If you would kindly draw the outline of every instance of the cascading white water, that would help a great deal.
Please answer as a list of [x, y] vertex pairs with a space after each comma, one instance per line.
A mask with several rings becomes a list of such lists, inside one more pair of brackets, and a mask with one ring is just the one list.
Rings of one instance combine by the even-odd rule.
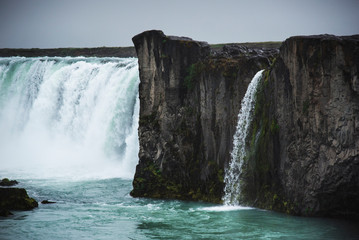
[[224, 195], [222, 199], [225, 205], [239, 205], [239, 197], [241, 192], [240, 183], [241, 179], [242, 167], [246, 153], [245, 145], [248, 132], [251, 122], [254, 108], [255, 104], [255, 96], [257, 89], [257, 87], [261, 79], [263, 70], [261, 70], [255, 74], [247, 89], [246, 93], [242, 101], [240, 111], [238, 115], [238, 120], [237, 124], [236, 131], [233, 138], [233, 149], [231, 153], [231, 160], [228, 167], [225, 171], [225, 179], [224, 177], [225, 184]]
[[0, 174], [15, 178], [24, 174], [28, 174], [33, 178], [45, 178], [62, 177], [74, 179], [81, 178], [108, 178], [113, 177], [132, 178], [138, 158], [138, 137], [137, 133], [139, 108], [138, 89], [139, 79], [138, 74], [137, 59], [68, 57], [64, 58], [53, 57], [31, 58], [12, 57], [0, 59]]

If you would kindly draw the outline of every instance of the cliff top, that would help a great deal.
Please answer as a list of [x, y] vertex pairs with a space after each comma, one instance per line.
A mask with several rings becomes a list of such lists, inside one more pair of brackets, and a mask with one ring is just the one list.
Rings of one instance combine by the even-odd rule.
[[135, 35], [132, 39], [132, 40], [135, 45], [140, 42], [143, 38], [147, 38], [151, 37], [161, 39], [163, 43], [168, 41], [173, 42], [190, 43], [195, 44], [201, 47], [209, 47], [209, 45], [208, 43], [203, 41], [199, 41], [193, 40], [194, 39], [188, 37], [170, 36], [165, 35], [162, 30], [148, 30], [150, 31], [145, 31], [139, 34]]
[[[310, 41], [325, 41], [329, 40], [342, 41], [359, 41], [359, 35], [343, 36], [338, 36], [326, 34], [319, 35], [299, 36], [294, 36], [287, 39], [283, 42], [257, 42], [235, 43], [212, 44], [202, 41], [197, 41], [187, 37], [169, 36], [165, 35], [161, 30], [150, 30], [141, 33], [133, 37], [133, 41], [134, 43], [144, 36], [156, 35], [164, 41], [179, 41], [183, 43], [189, 42], [194, 43], [201, 47], [210, 47], [211, 57], [235, 57], [243, 55], [248, 56], [262, 54], [266, 52], [270, 52], [270, 54], [277, 53], [279, 49], [283, 44], [284, 42], [301, 40]], [[43, 49], [35, 48], [27, 49], [17, 48], [19, 49], [7, 48], [0, 49], [0, 57], [9, 57], [14, 56], [33, 57], [45, 56], [54, 57], [56, 56], [61, 57], [70, 56], [74, 57], [78, 56], [91, 57], [137, 57], [137, 55], [134, 47], [99, 47], [95, 48], [57, 48]]]
[[284, 41], [281, 47], [281, 53], [283, 49], [284, 48], [290, 45], [293, 45], [294, 43], [304, 49], [309, 47], [310, 46], [315, 46], [318, 48], [321, 44], [326, 43], [330, 43], [335, 45], [338, 44], [345, 45], [350, 48], [354, 48], [353, 46], [358, 44], [359, 42], [359, 34], [357, 35], [343, 36], [338, 36], [326, 34], [325, 34], [320, 35], [298, 36], [294, 36], [289, 38]]
[[307, 36], [303, 35], [297, 36], [293, 36], [287, 39], [286, 41], [291, 40], [297, 39], [297, 40], [301, 39], [306, 40], [335, 40], [339, 41], [344, 40], [359, 41], [359, 34], [353, 35], [343, 36], [339, 36], [328, 34], [322, 34], [318, 35], [309, 35]]
[[146, 38], [150, 39], [151, 38], [156, 39], [156, 42], [163, 43], [167, 42], [186, 44], [192, 44], [196, 45], [201, 48], [209, 48], [210, 57], [219, 58], [233, 58], [245, 56], [249, 57], [263, 55], [267, 56], [279, 53], [279, 48], [283, 42], [264, 42], [242, 43], [235, 43], [213, 44], [211, 45], [206, 42], [194, 40], [191, 38], [186, 37], [170, 36], [165, 35], [162, 30], [149, 30], [136, 35], [131, 39], [135, 45], [140, 45], [142, 39]]

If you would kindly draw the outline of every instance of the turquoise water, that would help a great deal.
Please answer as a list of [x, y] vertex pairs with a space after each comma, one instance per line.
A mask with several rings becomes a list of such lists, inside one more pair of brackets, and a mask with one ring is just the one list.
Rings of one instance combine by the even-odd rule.
[[129, 194], [131, 187], [131, 180], [113, 178], [107, 179], [72, 181], [50, 179], [18, 179], [20, 183], [19, 187], [25, 187], [30, 195], [39, 201], [46, 199], [56, 201], [56, 204], [39, 204], [38, 208], [32, 211], [22, 212], [17, 212], [9, 218], [0, 218], [0, 239], [144, 239], [359, 239], [359, 234], [355, 224], [341, 220], [295, 217], [263, 210], [248, 208], [233, 210], [218, 205], [170, 200], [134, 199]]

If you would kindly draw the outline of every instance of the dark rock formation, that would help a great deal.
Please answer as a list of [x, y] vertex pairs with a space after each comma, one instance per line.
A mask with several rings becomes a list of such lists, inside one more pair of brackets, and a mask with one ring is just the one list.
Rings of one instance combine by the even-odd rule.
[[132, 196], [200, 200], [219, 202], [223, 191], [223, 169], [229, 162], [233, 136], [241, 100], [251, 79], [259, 69], [267, 68], [258, 90], [254, 117], [247, 142], [248, 156], [243, 168], [244, 180], [242, 188], [243, 201], [254, 206], [295, 214], [312, 216], [359, 217], [359, 35], [344, 37], [326, 35], [288, 38], [282, 45], [278, 57], [276, 49], [252, 49], [244, 45], [232, 44], [223, 46], [221, 50], [211, 48], [206, 43], [194, 41], [187, 38], [169, 37], [158, 31], [147, 31], [133, 38], [139, 60], [140, 76], [140, 100], [141, 104], [139, 129], [140, 143], [139, 161], [133, 183]]
[[46, 200], [41, 201], [42, 204], [52, 204], [57, 203], [52, 201]]
[[10, 211], [6, 209], [1, 209], [0, 207], [0, 216], [3, 217], [9, 217], [7, 216], [13, 215]]
[[8, 215], [10, 214], [9, 210], [30, 210], [36, 207], [38, 207], [38, 203], [32, 198], [29, 197], [25, 189], [21, 188], [0, 188], [0, 212], [4, 214], [4, 215]]
[[223, 168], [229, 162], [233, 136], [241, 101], [249, 83], [258, 70], [268, 67], [277, 50], [273, 49], [260, 49], [256, 50], [245, 47], [235, 46], [225, 46], [221, 51], [211, 52], [210, 46], [204, 42], [193, 41], [192, 39], [167, 36], [160, 31], [147, 31], [133, 38], [138, 57], [140, 76], [140, 109], [139, 132], [140, 144], [139, 161], [133, 183], [132, 196], [138, 197], [171, 198], [220, 202], [223, 192]]
[[0, 186], [13, 186], [19, 183], [15, 180], [10, 180], [7, 178], [5, 178], [0, 181]]
[[252, 138], [248, 141], [251, 146], [251, 154], [245, 168], [247, 178], [244, 190], [248, 202], [260, 207], [290, 212], [295, 214], [315, 216], [341, 216], [358, 218], [359, 214], [359, 35], [347, 37], [340, 37], [325, 35], [319, 36], [293, 37], [286, 40], [280, 50], [280, 55], [271, 68], [266, 71], [264, 80], [257, 95], [256, 115], [252, 127]]
[[131, 57], [136, 57], [136, 52], [134, 47], [100, 47], [96, 48], [68, 48], [46, 49], [40, 49], [36, 48], [28, 49], [0, 49], [0, 57], [10, 57], [14, 56], [31, 57], [38, 57], [42, 56], [55, 57], [55, 56], [60, 57], [72, 56], [73, 57], [79, 56], [90, 57], [120, 57], [124, 58]]

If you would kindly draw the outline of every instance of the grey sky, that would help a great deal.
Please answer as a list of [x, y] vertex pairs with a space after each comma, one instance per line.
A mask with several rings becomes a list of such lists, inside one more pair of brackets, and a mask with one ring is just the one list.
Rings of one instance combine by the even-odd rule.
[[211, 43], [245, 42], [256, 41], [281, 41], [293, 35], [304, 35], [328, 33], [338, 35], [350, 35], [359, 33], [359, 0], [246, 0], [208, 0], [204, 1], [194, 0], [122, 0], [25, 0], [0, 0], [0, 48], [26, 48], [81, 47], [118, 46], [132, 46], [131, 38], [138, 33], [151, 29], [162, 29], [166, 35], [186, 36]]

